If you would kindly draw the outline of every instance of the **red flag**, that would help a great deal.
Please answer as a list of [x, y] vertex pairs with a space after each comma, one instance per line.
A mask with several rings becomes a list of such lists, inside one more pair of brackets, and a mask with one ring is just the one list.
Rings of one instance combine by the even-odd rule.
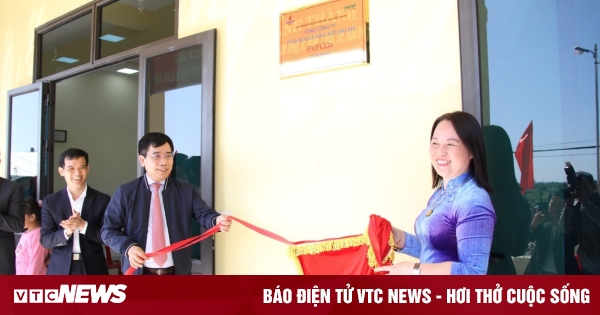
[[526, 190], [534, 188], [533, 158], [533, 125], [531, 121], [520, 139], [515, 152], [515, 157], [518, 163], [521, 173], [520, 186], [523, 194]]

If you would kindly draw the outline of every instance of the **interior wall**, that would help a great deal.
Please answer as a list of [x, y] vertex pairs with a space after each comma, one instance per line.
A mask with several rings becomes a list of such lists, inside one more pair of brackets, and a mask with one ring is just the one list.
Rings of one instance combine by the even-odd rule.
[[[378, 214], [390, 220], [395, 226], [411, 231], [416, 217], [425, 206], [432, 191], [428, 150], [430, 129], [435, 118], [444, 113], [461, 109], [460, 70], [457, 1], [418, 0], [370, 0], [370, 64], [282, 79], [279, 75], [279, 13], [317, 3], [313, 0], [215, 1], [180, 0], [179, 36], [183, 37], [213, 28], [217, 29], [215, 203], [217, 211], [230, 211], [233, 215], [276, 233], [292, 241], [323, 239], [361, 233], [366, 229], [370, 214]], [[216, 241], [216, 274], [296, 274], [294, 262], [286, 255], [286, 246], [256, 233], [236, 223], [230, 233], [218, 233]]]
[[119, 185], [129, 182], [137, 177], [137, 122], [138, 118], [137, 105], [138, 74], [130, 75], [100, 70], [72, 78], [57, 83], [56, 92], [55, 121], [55, 130], [67, 130], [67, 143], [55, 142], [54, 155], [54, 192], [66, 187], [65, 180], [58, 174], [59, 157], [62, 152], [69, 148], [80, 148], [88, 153], [90, 170], [87, 181], [89, 186], [107, 194], [112, 195]]

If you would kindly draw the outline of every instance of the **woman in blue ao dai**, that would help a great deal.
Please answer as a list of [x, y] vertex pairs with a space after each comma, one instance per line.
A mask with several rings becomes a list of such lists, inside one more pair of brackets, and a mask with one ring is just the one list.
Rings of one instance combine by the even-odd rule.
[[389, 274], [412, 275], [486, 274], [496, 216], [488, 193], [491, 189], [488, 179], [482, 130], [477, 121], [472, 115], [462, 112], [455, 112], [442, 115], [434, 122], [431, 133], [429, 150], [432, 167], [433, 188], [437, 188], [415, 222], [415, 233], [411, 234], [395, 227], [393, 231], [396, 250], [419, 259], [419, 263], [405, 261], [375, 269]]

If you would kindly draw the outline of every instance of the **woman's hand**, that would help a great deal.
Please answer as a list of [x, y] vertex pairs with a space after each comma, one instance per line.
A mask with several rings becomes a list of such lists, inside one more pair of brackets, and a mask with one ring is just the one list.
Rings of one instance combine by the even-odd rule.
[[395, 243], [397, 249], [401, 249], [404, 248], [406, 241], [406, 236], [404, 232], [400, 229], [396, 228], [392, 226], [392, 231], [394, 239], [394, 243]]
[[379, 267], [374, 269], [375, 272], [387, 272], [388, 275], [412, 275], [412, 271], [415, 264], [414, 262], [403, 261], [393, 265], [389, 266], [385, 266]]

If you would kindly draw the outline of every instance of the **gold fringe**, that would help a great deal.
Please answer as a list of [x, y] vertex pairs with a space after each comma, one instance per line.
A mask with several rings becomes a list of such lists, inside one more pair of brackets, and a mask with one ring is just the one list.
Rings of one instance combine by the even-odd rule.
[[[368, 265], [373, 269], [378, 267], [378, 263], [372, 246], [370, 242], [370, 239], [367, 238], [368, 246], [367, 255]], [[366, 231], [365, 234], [368, 234], [368, 231]]]
[[294, 256], [307, 255], [314, 255], [319, 254], [323, 252], [338, 250], [346, 248], [355, 247], [367, 244], [368, 240], [368, 236], [362, 235], [334, 240], [318, 242], [306, 244], [293, 245], [289, 247], [292, 252]]
[[298, 257], [295, 253], [293, 249], [294, 246], [288, 246], [287, 253], [287, 254], [294, 262], [299, 275], [304, 275], [304, 274], [300, 261]]
[[[376, 258], [373, 248], [370, 243], [370, 241], [368, 241], [368, 245], [369, 247], [367, 253], [368, 265], [373, 269], [380, 267], [379, 263]], [[386, 263], [388, 261], [392, 261], [393, 263], [395, 256], [395, 252], [393, 247], [391, 247], [389, 252], [388, 253], [383, 259], [382, 264]], [[395, 244], [394, 241], [393, 233], [390, 233], [390, 237], [388, 241], [388, 244]]]
[[392, 233], [389, 240], [388, 239], [388, 244], [390, 245], [392, 250], [395, 251], [400, 249], [397, 246], [393, 236], [393, 231]]
[[[363, 235], [339, 239], [306, 244], [294, 245], [289, 246], [287, 251], [288, 256], [294, 261], [299, 274], [304, 275], [298, 256], [305, 255], [316, 255], [325, 252], [360, 246], [365, 244], [368, 246], [367, 255], [368, 265], [373, 269], [379, 267], [379, 263], [377, 260], [368, 236], [368, 230]], [[395, 245], [393, 233], [390, 233], [390, 237], [387, 243], [391, 246], [390, 250], [383, 260], [382, 263], [389, 261], [393, 262], [395, 257]]]
[[386, 263], [387, 261], [391, 261], [393, 264], [393, 262], [395, 258], [395, 247], [396, 249], [395, 242], [393, 232], [391, 232], [390, 235], [390, 237], [388, 241], [388, 244], [390, 244], [390, 249], [388, 253], [385, 258], [384, 258], [382, 263]]

